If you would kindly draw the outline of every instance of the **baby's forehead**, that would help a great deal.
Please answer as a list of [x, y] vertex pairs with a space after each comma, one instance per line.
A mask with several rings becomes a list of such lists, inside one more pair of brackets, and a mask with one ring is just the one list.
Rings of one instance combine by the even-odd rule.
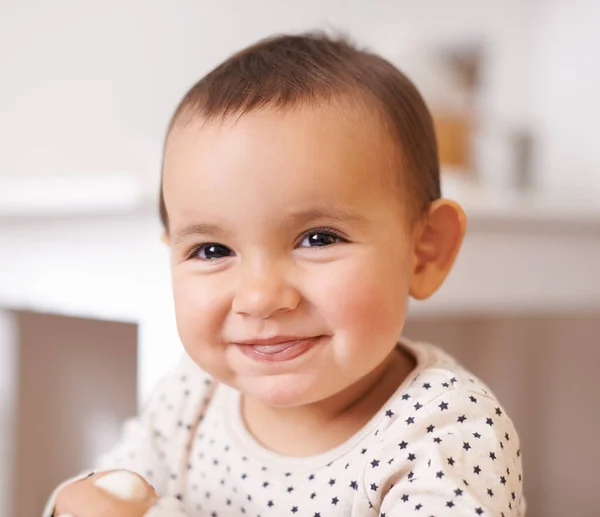
[[262, 147], [274, 148], [278, 145], [311, 153], [329, 148], [333, 151], [344, 148], [344, 152], [373, 162], [374, 167], [381, 167], [382, 159], [386, 165], [396, 162], [401, 154], [397, 140], [391, 137], [388, 125], [379, 110], [359, 97], [330, 99], [324, 102], [287, 107], [268, 106], [247, 112], [207, 118], [191, 111], [182, 113], [172, 126], [166, 140], [165, 149], [165, 166], [170, 165], [173, 159], [191, 154], [196, 149], [208, 146], [222, 146], [233, 152], [232, 145], [242, 146], [251, 142], [256, 152], [261, 152]]

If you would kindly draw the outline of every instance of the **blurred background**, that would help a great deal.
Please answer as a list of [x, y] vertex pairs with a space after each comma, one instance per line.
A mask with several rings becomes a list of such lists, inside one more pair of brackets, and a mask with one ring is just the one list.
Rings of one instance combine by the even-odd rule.
[[166, 250], [161, 246], [156, 204], [162, 141], [169, 116], [185, 91], [199, 78], [235, 50], [273, 33], [320, 29], [340, 31], [389, 59], [413, 79], [425, 96], [435, 117], [443, 165], [444, 194], [464, 204], [471, 227], [453, 273], [435, 298], [411, 306], [405, 335], [442, 344], [491, 385], [514, 419], [521, 436], [530, 517], [597, 517], [600, 505], [600, 341], [600, 129], [600, 2], [596, 0], [345, 0], [306, 0], [302, 2], [222, 0], [105, 0], [101, 2], [0, 0], [0, 516], [29, 517], [38, 516], [52, 487], [84, 466], [116, 440], [121, 420], [133, 414], [157, 379], [176, 361], [182, 350], [173, 323]]

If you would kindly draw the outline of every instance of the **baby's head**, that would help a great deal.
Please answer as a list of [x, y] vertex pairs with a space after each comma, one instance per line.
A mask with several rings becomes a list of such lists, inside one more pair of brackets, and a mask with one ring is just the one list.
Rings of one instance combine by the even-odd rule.
[[440, 199], [439, 163], [432, 119], [422, 98], [411, 82], [387, 61], [343, 42], [318, 35], [279, 37], [263, 41], [235, 55], [204, 77], [188, 92], [173, 116], [165, 146], [161, 200], [161, 214], [172, 257], [172, 276], [178, 328], [184, 346], [195, 361], [216, 378], [265, 403], [278, 406], [299, 406], [325, 400], [377, 374], [392, 354], [402, 330], [409, 296], [419, 299], [428, 298], [444, 280], [460, 247], [465, 224], [463, 213], [455, 203]]

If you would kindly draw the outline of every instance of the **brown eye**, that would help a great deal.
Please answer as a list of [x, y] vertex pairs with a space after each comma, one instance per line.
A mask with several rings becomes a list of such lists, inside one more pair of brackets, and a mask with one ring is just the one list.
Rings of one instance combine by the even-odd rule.
[[232, 250], [225, 246], [217, 243], [208, 243], [200, 246], [194, 249], [192, 253], [192, 258], [197, 258], [201, 260], [214, 260], [226, 257], [233, 255]]
[[300, 247], [323, 247], [338, 243], [342, 240], [340, 237], [330, 232], [318, 232], [314, 231], [306, 234], [300, 244]]

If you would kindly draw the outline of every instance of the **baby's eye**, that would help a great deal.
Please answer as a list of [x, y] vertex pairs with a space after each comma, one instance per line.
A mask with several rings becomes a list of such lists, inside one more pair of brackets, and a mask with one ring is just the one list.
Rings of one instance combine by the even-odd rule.
[[207, 243], [196, 247], [192, 252], [190, 258], [196, 258], [202, 260], [214, 260], [234, 255], [233, 254], [232, 250], [225, 246], [217, 243]]
[[332, 232], [328, 231], [312, 231], [307, 233], [306, 233], [302, 241], [300, 242], [299, 247], [323, 247], [332, 245], [344, 240], [341, 237]]

